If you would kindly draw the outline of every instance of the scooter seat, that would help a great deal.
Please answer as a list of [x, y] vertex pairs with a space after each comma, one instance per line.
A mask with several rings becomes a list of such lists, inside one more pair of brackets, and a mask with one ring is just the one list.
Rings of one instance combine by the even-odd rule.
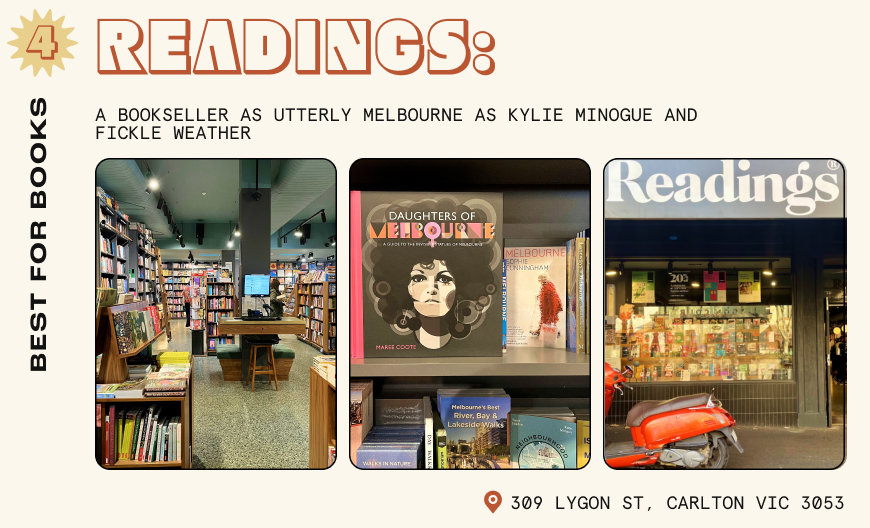
[[629, 411], [626, 421], [626, 425], [630, 427], [638, 427], [649, 417], [681, 409], [702, 406], [706, 405], [710, 395], [703, 393], [685, 396], [662, 401], [653, 400], [640, 402]]

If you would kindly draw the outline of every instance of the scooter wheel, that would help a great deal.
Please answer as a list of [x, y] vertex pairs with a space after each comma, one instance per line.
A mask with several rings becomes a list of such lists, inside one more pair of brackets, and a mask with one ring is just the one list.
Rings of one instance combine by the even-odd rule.
[[729, 459], [729, 451], [727, 442], [722, 438], [713, 438], [711, 443], [710, 450], [711, 454], [710, 458], [705, 465], [701, 466], [706, 469], [723, 469], [727, 466]]

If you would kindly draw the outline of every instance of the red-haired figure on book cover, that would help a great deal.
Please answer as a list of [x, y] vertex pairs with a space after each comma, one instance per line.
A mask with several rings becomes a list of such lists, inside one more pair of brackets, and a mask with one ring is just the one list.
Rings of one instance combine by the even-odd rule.
[[[543, 272], [538, 277], [541, 287], [537, 297], [538, 307], [540, 311], [540, 318], [537, 329], [531, 333], [535, 335], [540, 335], [546, 342], [548, 338], [555, 340], [558, 337], [556, 327], [559, 320], [559, 315], [563, 310], [563, 306], [558, 292], [547, 272]], [[544, 335], [540, 334], [543, 330]]]

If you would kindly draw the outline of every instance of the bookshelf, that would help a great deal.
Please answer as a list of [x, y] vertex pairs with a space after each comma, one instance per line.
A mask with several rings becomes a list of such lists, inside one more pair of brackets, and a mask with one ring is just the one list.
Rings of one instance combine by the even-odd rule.
[[[194, 361], [190, 362], [190, 373], [184, 396], [173, 397], [137, 398], [95, 398], [101, 426], [96, 429], [96, 459], [101, 466], [108, 469], [123, 468], [190, 468], [193, 442], [193, 405]], [[113, 465], [106, 462], [106, 455], [103, 451], [105, 429], [110, 406], [114, 405], [123, 407], [136, 406], [145, 406], [157, 403], [163, 405], [169, 415], [176, 415], [180, 417], [181, 431], [181, 461], [142, 462], [126, 460], [116, 460]], [[124, 354], [119, 353], [113, 317], [117, 313], [141, 311], [150, 305], [146, 300], [140, 300], [132, 303], [99, 308], [96, 321], [96, 355], [102, 354], [100, 370], [96, 378], [96, 384], [121, 383], [130, 377], [126, 359], [135, 356], [147, 348], [166, 331], [166, 324], [162, 322], [160, 332], [134, 349]]]
[[235, 295], [236, 291], [231, 268], [219, 268], [214, 270], [210, 270], [208, 274], [206, 298], [206, 326], [207, 352], [215, 352], [217, 345], [230, 344], [236, 344], [235, 336], [231, 334], [221, 334], [219, 328], [220, 319], [233, 316], [236, 303]]
[[161, 271], [164, 277], [167, 296], [167, 302], [169, 309], [172, 318], [186, 319], [186, 315], [183, 300], [183, 288], [189, 283], [191, 271], [193, 265], [188, 263], [182, 263], [175, 262], [171, 263], [163, 263]]
[[128, 271], [130, 267], [131, 251], [135, 251], [128, 232], [129, 220], [128, 216], [115, 208], [115, 202], [109, 197], [104, 194], [99, 194], [96, 198], [96, 206], [98, 222], [96, 238], [98, 258], [97, 257], [96, 283], [97, 287], [117, 289], [121, 294], [129, 291]]
[[326, 270], [318, 270], [299, 276], [294, 292], [295, 304], [295, 311], [294, 316], [304, 320], [307, 329], [304, 334], [297, 335], [297, 338], [319, 349], [326, 354], [334, 354], [336, 350], [337, 316], [337, 288], [335, 278], [335, 268], [331, 267]]
[[137, 298], [147, 301], [149, 305], [155, 306], [159, 304], [160, 294], [158, 283], [158, 263], [157, 250], [151, 230], [140, 223], [134, 223], [129, 226], [130, 238], [136, 241], [136, 249], [137, 253], [135, 267], [131, 263], [130, 270], [136, 273], [131, 273], [130, 283], [131, 291], [137, 291]]

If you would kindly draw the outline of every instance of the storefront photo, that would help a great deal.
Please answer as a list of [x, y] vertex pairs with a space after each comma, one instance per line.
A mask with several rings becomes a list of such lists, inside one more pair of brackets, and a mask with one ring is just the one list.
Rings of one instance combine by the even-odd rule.
[[590, 205], [589, 166], [580, 159], [361, 159], [350, 168], [351, 256], [350, 439], [349, 459], [357, 468], [368, 470], [399, 469], [579, 469], [590, 459], [589, 251]]
[[753, 159], [621, 160], [609, 161], [604, 174], [605, 217], [603, 354], [605, 361], [605, 461], [612, 467], [721, 468], [836, 468], [845, 460], [846, 386], [846, 263], [845, 170], [838, 161], [829, 159]]
[[335, 361], [337, 328], [336, 237], [336, 170], [330, 161], [319, 159], [104, 159], [96, 168], [95, 224], [96, 252], [96, 460], [103, 468], [328, 468], [334, 460], [336, 447]]

